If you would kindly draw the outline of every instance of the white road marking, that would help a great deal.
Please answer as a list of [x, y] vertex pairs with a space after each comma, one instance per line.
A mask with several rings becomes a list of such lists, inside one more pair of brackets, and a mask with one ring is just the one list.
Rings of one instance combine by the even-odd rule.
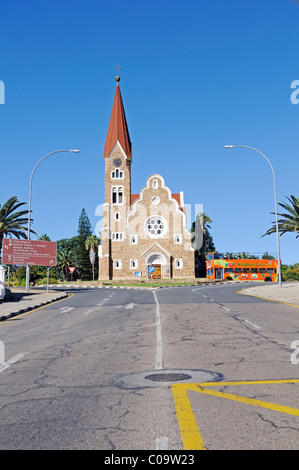
[[3, 365], [5, 362], [5, 349], [4, 342], [2, 341], [0, 341], [0, 365]]
[[166, 437], [160, 437], [156, 438], [156, 450], [168, 450], [168, 438]]
[[230, 308], [229, 310], [227, 307], [220, 305], [220, 307], [229, 312], [230, 312]]
[[0, 373], [2, 372], [22, 358], [29, 353], [20, 353], [18, 354], [7, 361], [4, 364], [0, 365]]
[[261, 329], [261, 327], [247, 320], [242, 320], [245, 322], [254, 327], [258, 329]]
[[92, 309], [90, 309], [83, 313], [83, 315], [87, 315], [95, 310], [93, 307]]
[[136, 304], [132, 303], [128, 304], [125, 308], [126, 309], [133, 309]]
[[60, 312], [63, 313], [67, 313], [74, 309], [74, 307], [62, 307], [61, 309], [60, 307]]
[[155, 369], [162, 369], [162, 342], [161, 323], [160, 312], [160, 308], [157, 296], [155, 291], [153, 291], [154, 299], [155, 297], [156, 307], [156, 354]]

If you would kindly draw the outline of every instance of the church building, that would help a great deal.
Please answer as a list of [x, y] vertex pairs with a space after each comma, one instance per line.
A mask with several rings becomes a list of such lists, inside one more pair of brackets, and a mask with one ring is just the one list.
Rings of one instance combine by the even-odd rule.
[[171, 279], [194, 278], [194, 250], [191, 243], [191, 235], [186, 225], [186, 213], [184, 202], [183, 192], [173, 193], [165, 184], [163, 177], [157, 173], [149, 176], [139, 194], [132, 194], [131, 185], [132, 148], [119, 84], [120, 78], [116, 76], [117, 83], [104, 150], [105, 168], [105, 202], [103, 208], [103, 218], [102, 243], [99, 247], [99, 280], [142, 279], [156, 278]]

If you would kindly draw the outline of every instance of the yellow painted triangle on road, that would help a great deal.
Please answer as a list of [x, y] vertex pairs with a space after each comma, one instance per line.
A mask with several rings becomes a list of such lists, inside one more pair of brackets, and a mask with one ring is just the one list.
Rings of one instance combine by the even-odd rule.
[[172, 389], [181, 436], [185, 450], [205, 450], [205, 446], [194, 416], [187, 391], [193, 391], [221, 398], [244, 403], [292, 415], [299, 416], [299, 409], [271, 403], [259, 400], [214, 390], [211, 390], [211, 387], [245, 385], [278, 384], [282, 384], [299, 383], [299, 379], [273, 380], [250, 381], [228, 382], [209, 382], [196, 384], [188, 383], [180, 383], [172, 385]]

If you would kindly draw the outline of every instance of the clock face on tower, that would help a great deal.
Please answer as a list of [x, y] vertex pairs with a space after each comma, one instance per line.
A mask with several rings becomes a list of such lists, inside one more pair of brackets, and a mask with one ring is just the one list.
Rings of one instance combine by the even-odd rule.
[[113, 161], [114, 166], [116, 167], [120, 167], [122, 164], [122, 160], [119, 158], [115, 158]]

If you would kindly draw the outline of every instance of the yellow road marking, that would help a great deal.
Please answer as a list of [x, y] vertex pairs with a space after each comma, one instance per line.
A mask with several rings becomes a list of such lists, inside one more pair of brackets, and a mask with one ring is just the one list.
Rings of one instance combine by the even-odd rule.
[[204, 387], [217, 387], [243, 385], [282, 384], [299, 383], [299, 379], [284, 379], [280, 380], [241, 381], [221, 382], [209, 382], [196, 384], [184, 383], [173, 384], [172, 389], [176, 410], [177, 417], [180, 429], [182, 441], [184, 445], [184, 450], [205, 450], [204, 443], [195, 419], [187, 392], [193, 391], [217, 397], [231, 400], [264, 408], [292, 415], [299, 416], [299, 409], [271, 403], [249, 398], [209, 389]]
[[187, 387], [183, 384], [175, 384], [172, 386], [172, 390], [175, 403], [177, 417], [180, 429], [181, 435], [185, 450], [205, 450], [204, 444], [193, 413], [190, 401], [187, 394]]

